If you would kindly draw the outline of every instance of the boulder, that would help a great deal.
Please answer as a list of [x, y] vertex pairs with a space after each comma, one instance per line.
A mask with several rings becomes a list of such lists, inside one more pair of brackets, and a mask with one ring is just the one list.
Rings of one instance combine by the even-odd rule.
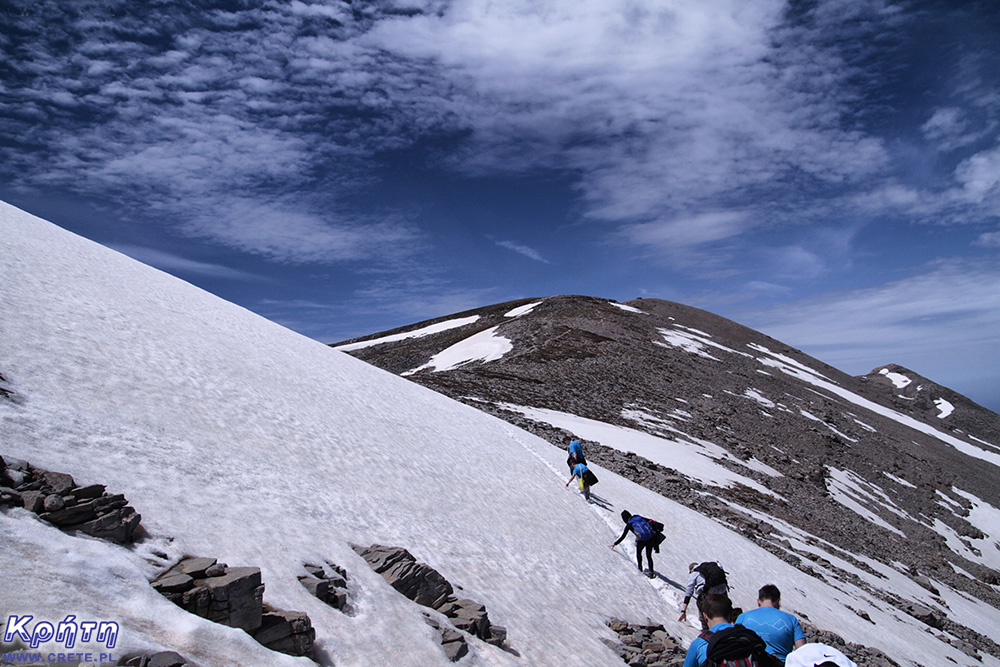
[[76, 486], [72, 476], [63, 473], [44, 471], [41, 476], [43, 487], [48, 489], [50, 493], [61, 495], [67, 494]]
[[298, 580], [312, 595], [340, 611], [346, 611], [349, 596], [347, 585], [346, 570], [328, 562], [333, 572], [329, 573], [323, 566], [305, 563], [304, 567], [308, 574], [299, 576]]
[[368, 548], [355, 547], [356, 551], [368, 562], [370, 566], [398, 591], [408, 598], [421, 605], [436, 608], [445, 602], [454, 591], [450, 583], [434, 569], [424, 563], [420, 563], [404, 548], [373, 545]]
[[315, 631], [311, 625], [311, 621], [305, 613], [292, 611], [272, 610], [263, 614], [260, 627], [252, 634], [254, 639], [269, 649], [295, 656], [308, 656], [312, 654], [315, 637]]
[[216, 622], [252, 633], [260, 627], [263, 608], [263, 587], [259, 568], [248, 567], [238, 568], [228, 568], [219, 576], [205, 577], [207, 571], [218, 566], [215, 559], [205, 558], [188, 558], [181, 561], [158, 576], [150, 583], [155, 589], [176, 604], [195, 614]]
[[461, 599], [448, 602], [442, 605], [438, 610], [450, 619], [455, 627], [485, 640], [492, 639], [491, 628], [485, 606], [468, 599]]

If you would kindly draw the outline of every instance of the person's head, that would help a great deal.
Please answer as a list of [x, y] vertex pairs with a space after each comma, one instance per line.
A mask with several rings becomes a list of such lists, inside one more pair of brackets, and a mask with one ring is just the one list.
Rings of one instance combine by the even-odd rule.
[[572, 439], [570, 435], [567, 435], [563, 436], [562, 441], [565, 445], [566, 444], [570, 443]]
[[689, 573], [693, 572], [698, 565], [698, 563], [694, 562], [693, 562], [689, 564]]
[[621, 517], [623, 521], [627, 523], [631, 517], [631, 513], [624, 509], [621, 513]]
[[776, 608], [780, 608], [780, 604], [781, 596], [780, 591], [774, 584], [769, 584], [760, 588], [758, 594], [758, 606], [770, 606]]
[[708, 594], [704, 598], [700, 609], [708, 621], [718, 620], [720, 619], [727, 622], [731, 621], [733, 612], [733, 606], [732, 602], [726, 594]]

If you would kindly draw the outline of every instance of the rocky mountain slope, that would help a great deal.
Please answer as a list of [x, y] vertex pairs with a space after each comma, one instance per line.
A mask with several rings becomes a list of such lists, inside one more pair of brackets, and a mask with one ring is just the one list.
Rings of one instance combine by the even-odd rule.
[[[582, 438], [592, 461], [734, 528], [803, 571], [826, 580], [860, 581], [852, 567], [870, 571], [867, 559], [890, 565], [927, 588], [933, 578], [997, 607], [1000, 587], [1000, 417], [958, 394], [894, 364], [876, 369], [864, 377], [853, 377], [772, 338], [709, 312], [667, 301], [644, 299], [623, 303], [582, 296], [562, 296], [493, 305], [341, 343], [336, 348], [512, 422], [557, 444], [566, 432]], [[983, 650], [998, 656], [1000, 647], [982, 633], [965, 627], [956, 633]], [[890, 588], [865, 586], [911, 615], [928, 613], [907, 607]], [[842, 563], [816, 553], [814, 545], [826, 544]], [[948, 627], [946, 612], [931, 625]]]

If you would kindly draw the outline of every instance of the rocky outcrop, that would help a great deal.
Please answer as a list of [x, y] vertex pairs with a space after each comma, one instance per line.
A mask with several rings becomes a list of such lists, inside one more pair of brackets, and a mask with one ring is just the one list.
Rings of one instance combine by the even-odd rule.
[[456, 662], [469, 653], [469, 648], [468, 643], [463, 633], [450, 626], [446, 623], [440, 621], [430, 614], [425, 613], [425, 621], [439, 633], [440, 643], [450, 661]]
[[347, 613], [349, 609], [349, 596], [346, 570], [326, 560], [326, 566], [305, 563], [304, 567], [309, 574], [299, 576], [298, 580], [310, 593], [322, 601], [338, 610]]
[[[403, 548], [378, 545], [363, 547], [352, 545], [356, 552], [395, 589], [413, 601], [437, 611], [446, 617], [454, 627], [497, 647], [505, 648], [507, 633], [505, 628], [491, 623], [485, 606], [469, 599], [461, 599], [453, 595], [455, 589], [442, 575], [426, 564], [417, 562], [414, 556]], [[445, 633], [442, 639], [443, 644], [452, 642], [445, 639], [452, 636]], [[452, 647], [456, 652], [461, 650], [457, 647]]]
[[99, 538], [122, 544], [129, 544], [136, 538], [142, 517], [129, 504], [123, 495], [106, 493], [105, 486], [98, 484], [78, 486], [71, 475], [36, 468], [25, 462], [13, 461], [9, 464], [0, 459], [0, 504], [23, 507], [64, 531], [78, 531]]
[[668, 634], [663, 625], [634, 625], [618, 619], [611, 619], [608, 623], [609, 627], [618, 634], [618, 641], [605, 640], [605, 643], [621, 657], [624, 662], [632, 667], [670, 667], [683, 664], [686, 652], [679, 642]]
[[267, 648], [291, 655], [300, 656], [312, 656], [315, 632], [307, 615], [303, 613], [266, 608], [263, 603], [264, 588], [259, 567], [230, 567], [211, 558], [188, 557], [162, 573], [151, 582], [152, 587], [177, 605], [190, 612], [217, 623], [244, 630]]

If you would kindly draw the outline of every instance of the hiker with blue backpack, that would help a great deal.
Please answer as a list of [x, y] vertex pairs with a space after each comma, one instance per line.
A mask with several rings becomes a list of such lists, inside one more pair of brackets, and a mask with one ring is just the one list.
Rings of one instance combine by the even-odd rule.
[[613, 549], [622, 542], [630, 531], [635, 534], [636, 544], [636, 554], [638, 569], [643, 572], [643, 552], [645, 549], [646, 559], [649, 567], [645, 574], [650, 578], [654, 578], [655, 574], [652, 553], [653, 548], [658, 546], [663, 541], [663, 525], [658, 522], [637, 515], [633, 515], [624, 509], [621, 514], [622, 519], [625, 523], [625, 527], [620, 537], [609, 546]]

